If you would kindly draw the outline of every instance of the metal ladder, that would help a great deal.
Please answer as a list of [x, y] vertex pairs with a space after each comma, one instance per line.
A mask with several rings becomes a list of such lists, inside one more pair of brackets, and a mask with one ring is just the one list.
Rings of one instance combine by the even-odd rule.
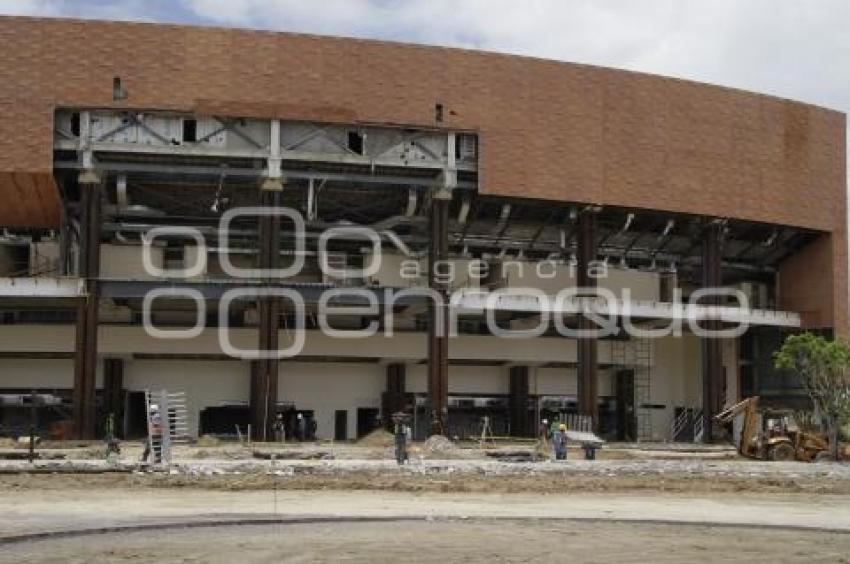
[[186, 406], [186, 397], [184, 392], [176, 392], [170, 393], [166, 389], [154, 391], [145, 390], [146, 415], [150, 448], [150, 457], [148, 461], [153, 464], [170, 464], [172, 459], [171, 448], [173, 444], [188, 442], [188, 412]]

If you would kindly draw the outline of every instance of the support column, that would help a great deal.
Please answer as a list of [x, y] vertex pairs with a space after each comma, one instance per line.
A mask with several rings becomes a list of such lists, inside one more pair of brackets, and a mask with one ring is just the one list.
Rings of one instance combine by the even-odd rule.
[[[582, 337], [577, 340], [577, 356], [578, 366], [577, 371], [578, 409], [580, 414], [591, 417], [593, 428], [598, 430], [598, 406], [597, 337]], [[595, 211], [585, 210], [579, 216], [578, 220], [579, 224], [577, 238], [577, 286], [585, 288], [596, 288], [596, 278], [592, 275], [593, 265], [597, 258], [597, 216]], [[582, 315], [579, 319], [579, 329], [588, 331], [597, 328], [594, 323]]]
[[[703, 412], [703, 442], [712, 443], [713, 437], [714, 415], [719, 412], [720, 406], [719, 392], [723, 378], [722, 355], [722, 342], [719, 338], [709, 337], [701, 337], [702, 408]], [[722, 249], [723, 225], [717, 221], [707, 224], [703, 233], [701, 283], [702, 288], [718, 288], [722, 286]], [[702, 327], [713, 332], [722, 328], [719, 321], [705, 321]], [[720, 305], [720, 299], [714, 296], [701, 301], [703, 305]]]
[[[252, 428], [254, 439], [263, 441], [272, 439], [274, 435], [272, 427], [277, 409], [278, 381], [278, 372], [279, 362], [277, 358], [260, 358], [252, 366], [252, 394], [251, 398]], [[268, 270], [278, 268], [280, 240], [280, 217], [276, 215], [259, 216], [258, 224], [259, 230], [258, 268]], [[277, 351], [279, 347], [279, 300], [272, 296], [260, 296], [257, 300], [259, 322], [258, 349], [262, 351]], [[260, 193], [261, 206], [269, 208], [280, 206], [280, 184], [266, 183]], [[264, 281], [267, 287], [273, 287], [273, 277], [266, 277]]]
[[528, 408], [529, 392], [529, 366], [512, 366], [510, 369], [510, 388], [509, 405], [510, 435], [516, 437], [533, 437], [535, 433], [531, 421]]
[[438, 265], [448, 258], [448, 214], [451, 195], [451, 191], [443, 190], [433, 194], [430, 213], [430, 239], [428, 269], [429, 287], [442, 298], [436, 304], [429, 300], [428, 315], [428, 386], [430, 434], [446, 434], [448, 421], [448, 360], [449, 320], [448, 303], [449, 299], [448, 284], [438, 276]]
[[74, 433], [77, 439], [95, 439], [96, 425], [95, 385], [97, 358], [97, 335], [99, 292], [98, 283], [100, 267], [100, 238], [101, 178], [95, 171], [84, 171], [80, 176], [79, 182], [80, 192], [80, 220], [81, 234], [79, 248], [79, 276], [85, 280], [86, 294], [77, 304], [75, 353], [74, 360], [73, 413]]
[[104, 418], [112, 416], [113, 430], [117, 438], [123, 437], [124, 398], [123, 387], [123, 372], [124, 364], [122, 359], [118, 358], [106, 358], [103, 362], [103, 406]]
[[393, 363], [386, 366], [386, 387], [382, 400], [382, 416], [384, 425], [388, 430], [392, 430], [393, 425], [391, 417], [394, 413], [401, 411], [405, 411], [407, 407], [406, 394], [406, 365], [402, 363]]

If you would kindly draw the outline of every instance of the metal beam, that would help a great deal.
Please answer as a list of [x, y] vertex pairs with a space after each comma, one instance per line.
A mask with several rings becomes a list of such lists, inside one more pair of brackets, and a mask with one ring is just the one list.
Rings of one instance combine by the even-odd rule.
[[[722, 341], [718, 338], [704, 336], [700, 338], [701, 350], [703, 442], [710, 443], [713, 439], [714, 414], [718, 413], [721, 407], [720, 393], [722, 386], [723, 373], [722, 358]], [[722, 284], [722, 240], [724, 232], [723, 225], [717, 221], [712, 221], [705, 226], [702, 236], [702, 253], [701, 286], [705, 289], [721, 288]], [[721, 328], [720, 321], [710, 320], [703, 323], [702, 328], [715, 331]], [[719, 297], [712, 296], [702, 303], [712, 307], [720, 305]]]
[[448, 215], [450, 199], [435, 196], [431, 200], [430, 221], [430, 231], [431, 239], [429, 247], [428, 268], [429, 287], [443, 298], [436, 304], [430, 299], [428, 303], [428, 393], [430, 411], [429, 415], [431, 427], [430, 434], [446, 434], [448, 419], [448, 347], [449, 341], [448, 288], [446, 283], [438, 274], [438, 265], [448, 258]]
[[[578, 339], [577, 346], [578, 368], [578, 405], [579, 413], [590, 417], [593, 423], [593, 428], [598, 429], [598, 373], [597, 368], [598, 352], [597, 339], [593, 337], [583, 337]], [[597, 213], [592, 210], [585, 210], [578, 216], [577, 283], [579, 287], [588, 288], [596, 288], [596, 279], [592, 274], [593, 263], [597, 260]], [[583, 315], [579, 317], [579, 329], [589, 331], [596, 328], [593, 322], [587, 317]]]
[[408, 407], [406, 396], [406, 365], [403, 363], [391, 363], [386, 366], [386, 384], [385, 391], [382, 398], [382, 411], [384, 420], [383, 422], [388, 431], [393, 431], [392, 415], [397, 412], [406, 411]]
[[[256, 362], [255, 375], [254, 394], [251, 407], [254, 434], [256, 439], [265, 441], [274, 437], [272, 426], [276, 415], [278, 388], [278, 372], [279, 364], [277, 358], [261, 358]], [[279, 350], [279, 301], [273, 296], [258, 296], [257, 303], [259, 320], [258, 337], [258, 349], [262, 352]], [[259, 232], [258, 243], [259, 255], [258, 268], [269, 271], [277, 268], [279, 260], [280, 234], [280, 217], [276, 215], [259, 216]], [[260, 190], [260, 202], [263, 207], [271, 208], [280, 206], [280, 190]], [[263, 283], [267, 285], [273, 282], [271, 278], [264, 278]]]
[[94, 439], [96, 427], [95, 383], [97, 358], [97, 335], [99, 292], [98, 282], [100, 267], [100, 218], [102, 185], [99, 178], [94, 172], [89, 171], [82, 174], [80, 179], [81, 199], [81, 216], [80, 221], [82, 233], [80, 244], [80, 277], [85, 279], [86, 295], [78, 300], [76, 324], [74, 367], [73, 406], [74, 435], [79, 439]]
[[[395, 174], [378, 174], [347, 172], [343, 173], [331, 171], [295, 169], [282, 168], [281, 175], [288, 180], [324, 180], [370, 184], [428, 187], [442, 186], [442, 174], [422, 176], [416, 175], [406, 176]], [[96, 166], [101, 170], [112, 173], [127, 173], [148, 174], [160, 176], [192, 176], [218, 178], [222, 175], [222, 167], [215, 165], [208, 166], [173, 163], [148, 163], [113, 161], [99, 161]], [[244, 167], [227, 167], [226, 176], [243, 179], [263, 179], [266, 175], [267, 167], [248, 166]], [[78, 160], [58, 160], [54, 160], [54, 168], [60, 170], [79, 170], [83, 167]], [[476, 182], [459, 180], [456, 189], [471, 190], [476, 188]]]
[[[90, 154], [137, 154], [152, 157], [160, 156], [231, 159], [269, 159], [268, 176], [277, 177], [279, 161], [303, 163], [371, 167], [386, 167], [416, 169], [476, 171], [477, 167], [477, 143], [462, 143], [458, 160], [455, 151], [458, 135], [464, 142], [476, 134], [418, 128], [355, 124], [326, 124], [258, 118], [238, 118], [184, 114], [154, 110], [132, 111], [110, 108], [84, 110], [58, 109], [56, 114], [53, 146], [56, 151], [86, 151]], [[74, 136], [72, 124], [76, 116], [80, 121], [80, 136]]]

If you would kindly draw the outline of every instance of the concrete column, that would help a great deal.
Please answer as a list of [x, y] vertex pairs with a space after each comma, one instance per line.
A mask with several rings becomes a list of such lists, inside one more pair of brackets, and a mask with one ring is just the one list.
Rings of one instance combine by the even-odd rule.
[[79, 276], [85, 280], [86, 295], [78, 300], [77, 308], [74, 364], [73, 409], [74, 435], [79, 439], [94, 439], [97, 425], [95, 394], [97, 355], [97, 335], [99, 292], [98, 283], [100, 268], [100, 244], [101, 178], [94, 171], [86, 171], [80, 174], [80, 225], [81, 229], [79, 259]]
[[512, 366], [510, 369], [510, 388], [509, 405], [510, 435], [516, 437], [533, 437], [535, 433], [528, 407], [529, 393], [529, 366]]
[[[598, 424], [598, 402], [597, 339], [592, 337], [578, 339], [577, 346], [577, 354], [578, 366], [577, 373], [578, 403], [579, 414], [591, 417], [594, 430]], [[580, 214], [578, 219], [579, 223], [577, 237], [577, 286], [585, 288], [596, 288], [596, 279], [592, 274], [593, 264], [597, 259], [597, 214], [591, 210], [585, 210]], [[579, 329], [586, 330], [592, 330], [596, 328], [594, 323], [583, 316], [579, 316]]]
[[[252, 366], [252, 394], [251, 399], [252, 431], [256, 440], [273, 440], [272, 427], [277, 408], [278, 382], [278, 358], [260, 358]], [[270, 270], [278, 268], [280, 241], [280, 217], [275, 215], [259, 216], [258, 268]], [[260, 296], [257, 302], [259, 322], [258, 347], [259, 351], [277, 351], [279, 339], [279, 301], [274, 296]], [[280, 205], [281, 190], [270, 184], [260, 190], [260, 202], [263, 207], [276, 207]], [[270, 277], [265, 278], [266, 287], [273, 287], [275, 281]]]
[[[709, 443], [713, 441], [714, 416], [720, 410], [720, 392], [723, 376], [722, 353], [722, 339], [702, 336], [701, 341], [702, 408], [703, 412], [703, 442]], [[718, 288], [722, 286], [722, 249], [723, 225], [717, 222], [712, 222], [705, 226], [702, 243], [702, 257], [701, 284], [702, 288]], [[721, 328], [720, 323], [716, 321], [708, 321], [701, 324], [704, 329], [715, 331]], [[705, 305], [719, 305], [719, 298], [711, 297], [701, 302]]]
[[430, 239], [428, 269], [429, 287], [442, 298], [438, 304], [429, 300], [428, 315], [428, 381], [429, 415], [431, 427], [430, 434], [445, 434], [448, 421], [448, 340], [449, 319], [448, 310], [448, 285], [438, 277], [437, 265], [448, 258], [448, 215], [451, 193], [445, 194], [439, 191], [432, 199], [430, 214]]

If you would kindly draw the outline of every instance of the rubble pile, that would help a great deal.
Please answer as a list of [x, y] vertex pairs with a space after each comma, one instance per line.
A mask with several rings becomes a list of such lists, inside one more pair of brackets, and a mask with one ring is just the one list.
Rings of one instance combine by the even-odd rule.
[[370, 447], [389, 447], [394, 446], [394, 436], [389, 432], [384, 429], [376, 429], [358, 440], [356, 445]]

